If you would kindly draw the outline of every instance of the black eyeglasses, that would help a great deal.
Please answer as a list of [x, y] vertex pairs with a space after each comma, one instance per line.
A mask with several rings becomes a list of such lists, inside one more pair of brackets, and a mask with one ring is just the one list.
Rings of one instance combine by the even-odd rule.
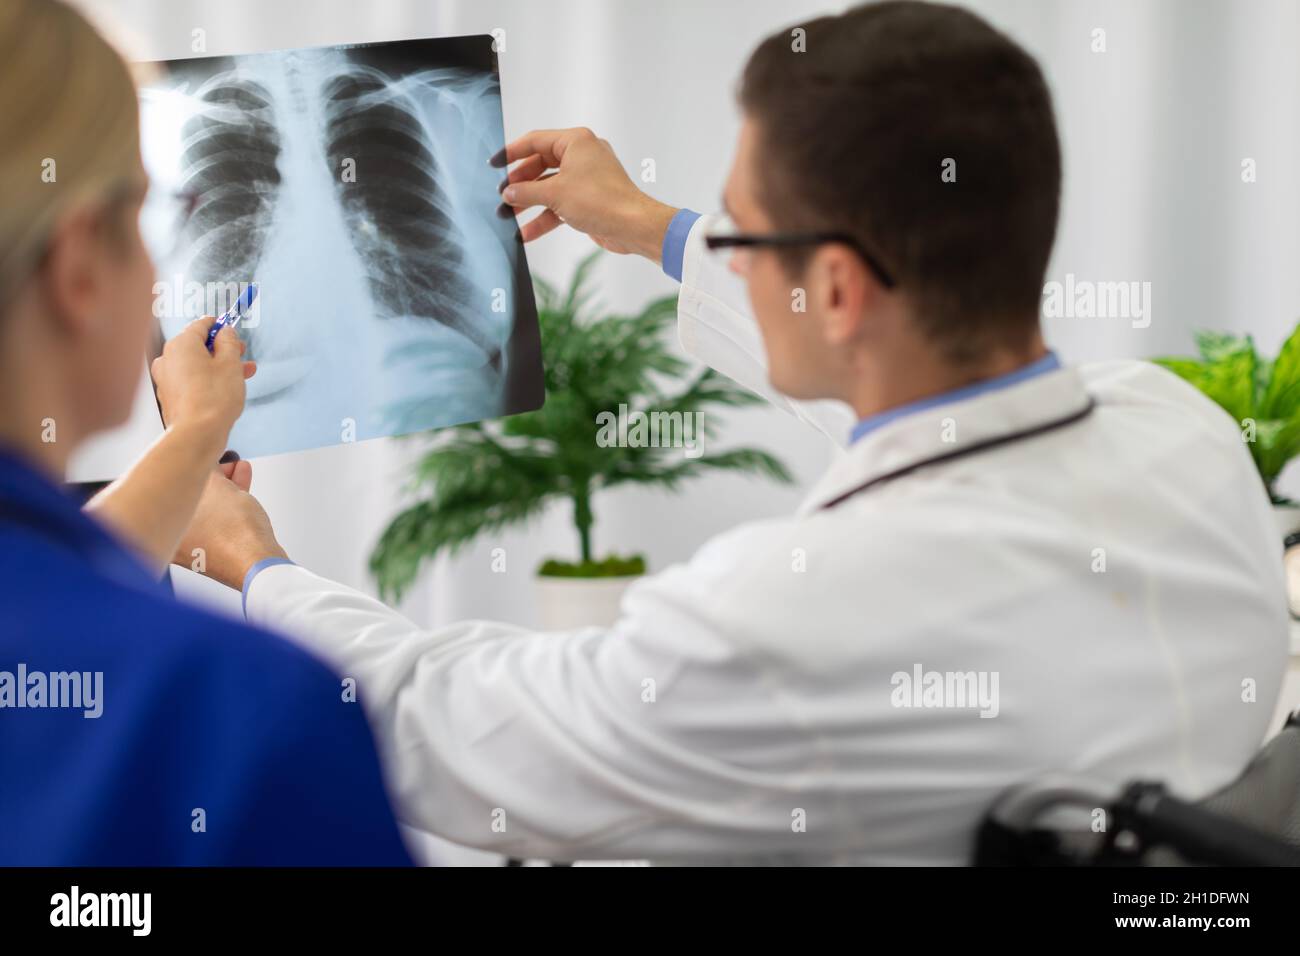
[[782, 247], [839, 243], [849, 246], [864, 261], [884, 287], [892, 289], [897, 285], [895, 279], [863, 245], [850, 234], [836, 232], [816, 232], [812, 233], [778, 233], [762, 235], [741, 233], [709, 235], [705, 236], [705, 243], [710, 250], [729, 248]]

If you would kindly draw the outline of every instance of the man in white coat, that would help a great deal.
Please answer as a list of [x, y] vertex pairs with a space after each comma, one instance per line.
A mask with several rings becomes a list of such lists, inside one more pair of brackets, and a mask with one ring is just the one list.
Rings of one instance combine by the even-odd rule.
[[1106, 790], [1136, 776], [1164, 780], [1175, 793], [1196, 798], [1232, 780], [1263, 740], [1285, 667], [1287, 628], [1280, 554], [1265, 495], [1233, 421], [1179, 379], [1142, 361], [1067, 368], [1042, 344], [1037, 313], [1057, 216], [1061, 163], [1048, 92], [1035, 62], [972, 13], [924, 3], [885, 3], [802, 24], [807, 53], [783, 30], [756, 50], [740, 84], [744, 124], [725, 192], [726, 221], [664, 206], [638, 191], [606, 144], [584, 129], [529, 133], [508, 147], [510, 205], [546, 209], [522, 229], [529, 241], [565, 222], [613, 251], [643, 254], [680, 279], [679, 332], [685, 350], [824, 430], [846, 450], [794, 516], [746, 524], [709, 542], [691, 559], [632, 586], [613, 628], [542, 634], [481, 620], [425, 630], [366, 595], [289, 563], [255, 499], [216, 476], [181, 553], [205, 546], [210, 575], [240, 587], [251, 622], [287, 633], [352, 678], [387, 754], [390, 783], [404, 820], [458, 842], [526, 857], [955, 864], [969, 860], [976, 823], [1002, 789], [1052, 773], [1070, 773]]

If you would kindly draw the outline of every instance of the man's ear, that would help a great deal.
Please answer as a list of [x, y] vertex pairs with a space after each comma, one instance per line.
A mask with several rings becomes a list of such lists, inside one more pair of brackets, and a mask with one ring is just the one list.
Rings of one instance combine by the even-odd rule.
[[814, 285], [818, 295], [818, 310], [823, 334], [828, 345], [839, 346], [860, 336], [865, 320], [864, 314], [877, 291], [876, 284], [857, 255], [845, 246], [837, 244], [827, 244], [815, 253], [810, 267], [817, 280]]
[[50, 317], [64, 334], [81, 335], [93, 328], [103, 310], [102, 297], [105, 291], [105, 261], [101, 223], [92, 209], [71, 211], [57, 221], [40, 268], [42, 286], [50, 308]]

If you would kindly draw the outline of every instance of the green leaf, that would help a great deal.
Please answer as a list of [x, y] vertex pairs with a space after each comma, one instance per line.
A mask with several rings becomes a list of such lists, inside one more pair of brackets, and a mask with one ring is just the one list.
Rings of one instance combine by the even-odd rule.
[[[423, 563], [442, 553], [452, 553], [479, 534], [527, 519], [565, 497], [574, 503], [575, 544], [589, 543], [589, 529], [580, 522], [592, 495], [618, 484], [642, 484], [672, 489], [708, 471], [733, 471], [776, 481], [791, 480], [783, 464], [765, 451], [743, 448], [714, 453], [711, 446], [720, 438], [711, 418], [714, 410], [758, 404], [763, 399], [710, 370], [698, 371], [681, 355], [675, 343], [676, 295], [653, 300], [634, 315], [593, 315], [595, 254], [583, 259], [563, 295], [545, 282], [535, 280], [547, 402], [540, 409], [494, 421], [457, 426], [424, 436], [429, 445], [410, 475], [414, 502], [393, 519], [372, 552], [371, 569], [383, 594], [398, 597], [413, 581]], [[677, 447], [603, 447], [597, 443], [598, 415], [618, 412], [621, 404], [630, 411], [667, 413]], [[686, 415], [704, 414], [705, 448], [701, 458], [685, 457]]]
[[1261, 358], [1257, 358], [1254, 380], [1255, 406], [1257, 413], [1262, 413], [1265, 407], [1264, 402], [1268, 385], [1271, 380], [1275, 364], [1274, 360], [1269, 360]]
[[1255, 427], [1255, 440], [1247, 444], [1262, 479], [1270, 491], [1284, 468], [1300, 451], [1300, 416], [1288, 420], [1270, 419], [1257, 421]]
[[1207, 331], [1202, 330], [1194, 333], [1194, 337], [1202, 359], [1212, 363], [1225, 356], [1242, 350], [1245, 346], [1253, 350], [1253, 344], [1248, 337], [1237, 336], [1230, 333]]
[[600, 250], [596, 250], [580, 262], [574, 273], [567, 296], [560, 311], [575, 313], [580, 312], [588, 291], [588, 282], [591, 273], [600, 256]]
[[554, 286], [534, 274], [532, 278], [536, 303], [539, 311], [556, 311], [560, 306], [559, 295]]
[[1260, 418], [1291, 418], [1300, 408], [1300, 324], [1281, 346], [1277, 359], [1273, 362], [1270, 376], [1259, 406]]
[[[794, 480], [781, 461], [763, 450], [748, 448], [738, 448], [715, 454], [706, 453], [698, 458], [684, 458], [640, 463], [636, 466], [613, 472], [606, 478], [605, 487], [623, 484], [654, 485], [674, 490], [684, 481], [709, 471], [729, 471], [752, 474], [782, 483], [788, 483]], [[683, 455], [679, 448], [674, 455]]]
[[1247, 418], [1257, 418], [1255, 410], [1255, 378], [1257, 359], [1252, 346], [1223, 354], [1213, 360], [1201, 361], [1175, 358], [1157, 359], [1156, 363], [1181, 376], [1225, 409], [1238, 423]]
[[416, 576], [421, 565], [443, 551], [453, 554], [480, 534], [521, 522], [539, 513], [546, 500], [545, 496], [535, 496], [529, 499], [456, 504], [423, 501], [399, 513], [384, 531], [372, 553], [369, 564], [383, 599], [393, 601], [399, 600]]
[[1188, 381], [1225, 409], [1248, 437], [1253, 432], [1253, 440], [1247, 440], [1247, 446], [1262, 480], [1272, 495], [1274, 483], [1288, 463], [1300, 453], [1300, 328], [1299, 324], [1283, 344], [1276, 359], [1268, 360], [1258, 355], [1251, 337], [1212, 332], [1198, 332], [1196, 338], [1200, 359], [1173, 357], [1152, 360]]

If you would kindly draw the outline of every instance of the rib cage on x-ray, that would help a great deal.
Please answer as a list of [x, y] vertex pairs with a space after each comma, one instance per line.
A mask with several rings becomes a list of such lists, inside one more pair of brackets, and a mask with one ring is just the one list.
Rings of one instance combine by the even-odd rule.
[[223, 283], [231, 276], [255, 276], [274, 209], [275, 195], [282, 180], [278, 167], [280, 141], [270, 94], [262, 85], [237, 75], [221, 75], [198, 95], [199, 108], [183, 127], [182, 189], [202, 197], [188, 226], [193, 239], [190, 275], [202, 283]]
[[[355, 183], [339, 177], [337, 188], [358, 249], [367, 261], [372, 294], [388, 315], [421, 315], [433, 317], [464, 333], [489, 352], [494, 366], [500, 361], [500, 343], [493, 342], [476, 325], [461, 318], [472, 291], [462, 277], [462, 257], [428, 133], [407, 94], [374, 69], [359, 67], [326, 83], [324, 96], [329, 167], [338, 171], [347, 159], [353, 161], [358, 174]], [[409, 249], [422, 250], [418, 260], [400, 253]]]
[[[515, 224], [495, 217], [497, 173], [484, 160], [501, 145], [499, 93], [495, 73], [451, 67], [379, 69], [374, 48], [305, 50], [225, 59], [176, 62], [167, 81], [144, 91], [144, 144], [151, 175], [199, 195], [178, 260], [160, 265], [160, 271], [209, 288], [256, 281], [260, 290], [258, 310], [241, 333], [260, 370], [249, 383], [247, 410], [232, 435], [232, 446], [247, 456], [339, 442], [344, 423], [353, 422], [357, 439], [491, 417], [504, 413], [519, 251]], [[163, 317], [169, 336], [195, 314]]]

